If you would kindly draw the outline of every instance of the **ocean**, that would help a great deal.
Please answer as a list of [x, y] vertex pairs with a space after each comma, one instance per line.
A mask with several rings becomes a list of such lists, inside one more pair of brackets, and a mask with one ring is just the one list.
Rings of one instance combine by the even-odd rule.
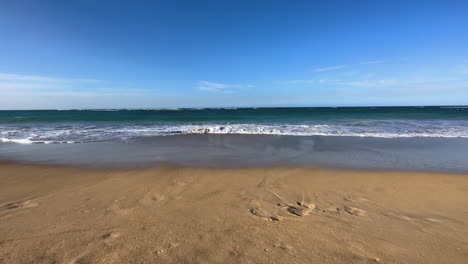
[[430, 107], [320, 107], [288, 108], [250, 108], [150, 109], [60, 110], [0, 111], [0, 142], [10, 142], [26, 144], [37, 143], [77, 143], [111, 141], [126, 141], [130, 139], [149, 137], [198, 134], [279, 135], [302, 136], [340, 136], [394, 138], [406, 137], [441, 137], [445, 138], [468, 137], [468, 106], [432, 106]]

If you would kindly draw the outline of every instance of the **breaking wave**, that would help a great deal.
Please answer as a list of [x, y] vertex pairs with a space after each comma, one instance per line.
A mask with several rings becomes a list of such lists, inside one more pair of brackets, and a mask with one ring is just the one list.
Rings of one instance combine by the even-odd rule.
[[14, 126], [10, 125], [0, 126], [0, 142], [10, 142], [23, 144], [42, 143], [77, 143], [116, 140], [127, 140], [132, 138], [158, 136], [165, 136], [199, 134], [227, 134], [250, 135], [280, 135], [303, 136], [344, 136], [367, 137], [395, 138], [412, 137], [443, 137], [447, 138], [460, 137], [468, 137], [468, 120], [359, 120], [347, 121], [338, 121], [306, 123], [217, 123], [165, 124], [137, 124], [133, 123], [121, 124], [74, 124], [70, 125], [48, 124], [43, 124], [36, 126]]

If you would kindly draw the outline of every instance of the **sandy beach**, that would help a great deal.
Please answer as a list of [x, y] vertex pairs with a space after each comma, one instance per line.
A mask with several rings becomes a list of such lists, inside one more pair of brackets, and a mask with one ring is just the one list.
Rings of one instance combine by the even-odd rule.
[[468, 259], [468, 176], [463, 174], [342, 170], [314, 168], [254, 168], [220, 169], [168, 167], [111, 170], [74, 168], [45, 165], [24, 165], [5, 163], [0, 165], [0, 263], [466, 263]]
[[0, 264], [433, 264], [468, 264], [468, 1], [343, 1], [202, 1], [66, 1], [0, 0]]

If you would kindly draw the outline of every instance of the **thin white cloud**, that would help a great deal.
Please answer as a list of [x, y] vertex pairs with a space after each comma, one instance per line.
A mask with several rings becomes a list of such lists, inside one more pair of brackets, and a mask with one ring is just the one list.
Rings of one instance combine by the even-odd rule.
[[372, 60], [370, 61], [364, 61], [358, 64], [364, 65], [371, 64], [380, 64], [385, 62], [382, 60]]
[[321, 72], [337, 70], [349, 67], [350, 66], [366, 65], [371, 64], [380, 64], [385, 62], [382, 60], [368, 60], [370, 61], [365, 61], [354, 64], [344, 65], [338, 65], [314, 69], [315, 72]]
[[35, 89], [49, 89], [58, 88], [56, 84], [52, 84], [48, 83], [47, 84], [43, 83], [39, 83], [23, 82], [0, 81], [0, 91], [5, 90], [14, 90]]
[[344, 85], [356, 87], [364, 87], [362, 88], [370, 87], [387, 86], [391, 85], [395, 85], [399, 84], [399, 82], [395, 80], [364, 80], [360, 81], [354, 81], [343, 83]]
[[381, 88], [385, 87], [389, 88], [396, 87], [404, 88], [413, 87], [429, 87], [434, 85], [444, 87], [444, 85], [451, 86], [463, 86], [467, 87], [468, 81], [463, 79], [449, 78], [432, 79], [424, 78], [414, 78], [412, 79], [392, 79], [370, 80], [364, 80], [352, 81], [341, 83], [342, 85], [346, 86], [364, 88], [369, 88], [374, 87]]
[[285, 82], [288, 84], [325, 84], [329, 84], [338, 83], [339, 81], [339, 80], [321, 79], [299, 79], [297, 80], [293, 80]]
[[363, 89], [370, 88], [408, 88], [423, 87], [438, 86], [443, 87], [444, 84], [453, 87], [464, 87], [468, 88], [468, 81], [464, 78], [427, 78], [421, 77], [402, 79], [378, 79], [372, 78], [374, 75], [366, 75], [365, 77], [357, 78], [353, 78], [346, 81], [337, 79], [301, 79], [288, 81], [284, 84], [297, 85], [303, 85], [309, 87], [319, 87], [323, 86], [347, 88], [359, 88]]
[[0, 72], [0, 96], [3, 96], [7, 92], [15, 92], [26, 93], [37, 92], [44, 93], [53, 91], [56, 92], [60, 91], [67, 92], [75, 91], [78, 92], [84, 92], [91, 89], [98, 89], [95, 84], [100, 84], [101, 82], [93, 79], [75, 78], [62, 78], [34, 75], [25, 75], [10, 73]]
[[347, 66], [345, 65], [338, 65], [334, 66], [331, 66], [322, 68], [318, 68], [313, 71], [317, 72], [321, 72], [335, 70], [341, 69]]
[[146, 89], [135, 87], [125, 87], [119, 86], [109, 87], [107, 83], [99, 80], [79, 78], [60, 78], [32, 75], [23, 75], [8, 73], [0, 73], [0, 96], [13, 93], [20, 93], [30, 95], [44, 94], [42, 95], [52, 94], [63, 95], [68, 94], [71, 96], [78, 94], [86, 95], [87, 94], [112, 95], [133, 96], [154, 94], [155, 90], [154, 88]]
[[237, 90], [245, 88], [252, 88], [256, 86], [249, 84], [244, 85], [238, 84], [228, 84], [220, 83], [205, 81], [198, 81], [197, 83], [197, 87], [199, 90], [206, 91], [216, 92], [231, 93], [235, 92]]
[[29, 75], [23, 75], [8, 73], [0, 72], [0, 81], [7, 81], [28, 82], [98, 82], [98, 80], [91, 79], [75, 78], [59, 78], [43, 76]]
[[316, 84], [317, 82], [317, 80], [312, 79], [310, 80], [306, 79], [300, 80], [302, 79], [297, 79], [299, 80], [294, 80], [288, 81], [285, 83], [292, 84]]

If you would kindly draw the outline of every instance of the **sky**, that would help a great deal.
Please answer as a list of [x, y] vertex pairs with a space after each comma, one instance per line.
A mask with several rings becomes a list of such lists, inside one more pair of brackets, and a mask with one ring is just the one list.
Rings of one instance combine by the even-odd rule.
[[468, 105], [468, 1], [397, 1], [352, 1], [236, 0], [159, 1], [79, 0], [75, 1], [51, 0], [0, 0], [0, 109], [160, 108], [193, 107], [354, 106], [409, 105]]

